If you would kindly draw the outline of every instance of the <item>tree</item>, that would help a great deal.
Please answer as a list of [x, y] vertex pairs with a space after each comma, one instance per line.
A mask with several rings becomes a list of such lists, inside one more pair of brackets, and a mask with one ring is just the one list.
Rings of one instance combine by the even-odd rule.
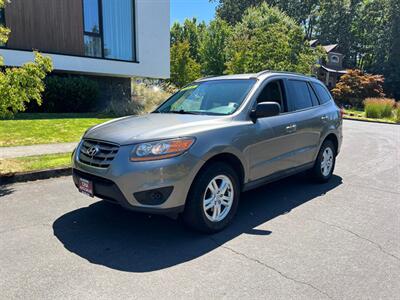
[[180, 23], [176, 22], [172, 25], [170, 33], [170, 42], [171, 46], [179, 42], [188, 41], [190, 48], [190, 53], [191, 57], [197, 61], [200, 61], [199, 52], [200, 46], [204, 38], [205, 32], [207, 27], [204, 21], [198, 24], [196, 18], [191, 19], [185, 19], [182, 26]]
[[399, 14], [400, 8], [400, 0], [390, 0], [390, 7], [389, 20], [390, 28], [388, 33], [389, 37], [388, 58], [384, 69], [384, 73], [386, 78], [385, 85], [386, 88], [391, 95], [398, 100], [400, 99], [400, 89], [399, 91], [400, 83], [400, 18]]
[[314, 65], [321, 56], [319, 51], [315, 52], [310, 48], [308, 43], [305, 39], [302, 28], [292, 19], [275, 7], [271, 7], [264, 3], [257, 8], [249, 8], [243, 17], [241, 22], [234, 27], [233, 33], [228, 41], [226, 49], [228, 57], [227, 68], [227, 73], [236, 73], [257, 72], [266, 69], [290, 71], [310, 74]]
[[217, 16], [226, 21], [231, 25], [235, 25], [236, 23], [240, 22], [244, 13], [248, 8], [253, 7], [257, 7], [266, 0], [239, 0], [241, 1], [233, 0], [209, 0], [213, 2], [217, 1], [218, 3], [216, 10]]
[[366, 70], [373, 73], [382, 73], [388, 52], [388, 15], [389, 4], [387, 0], [368, 0], [362, 2], [358, 8], [353, 24], [353, 32], [355, 39], [352, 45], [355, 49], [357, 60], [357, 69]]
[[326, 44], [339, 44], [340, 50], [344, 55], [344, 65], [349, 68], [354, 68], [357, 64], [356, 46], [357, 46], [354, 30], [354, 22], [357, 15], [357, 9], [362, 1], [363, 0], [320, 0], [320, 12], [317, 29], [317, 36], [321, 43]]
[[[232, 25], [234, 25], [241, 21], [243, 15], [248, 8], [253, 7], [257, 7], [264, 2], [271, 6], [275, 6], [287, 13], [290, 17], [294, 18], [296, 22], [303, 26], [307, 38], [311, 39], [314, 33], [317, 19], [319, 4], [319, 0], [307, 0], [303, 1], [293, 0], [245, 0], [241, 1], [233, 0], [220, 0], [216, 10], [218, 16]], [[218, 0], [210, 0], [214, 2]]]
[[382, 75], [373, 75], [365, 73], [360, 70], [348, 70], [348, 73], [343, 75], [337, 84], [335, 88], [332, 89], [332, 93], [334, 98], [337, 102], [343, 105], [349, 104], [355, 107], [362, 107], [363, 100], [367, 98], [373, 98], [384, 97], [383, 87], [384, 79]]
[[200, 77], [201, 75], [200, 70], [200, 66], [190, 55], [190, 46], [188, 40], [183, 42], [179, 42], [175, 44], [171, 47], [171, 72], [170, 81], [178, 87], [181, 87]]
[[203, 75], [221, 75], [224, 73], [226, 66], [225, 66], [227, 58], [225, 49], [226, 47], [227, 41], [231, 33], [231, 29], [227, 22], [219, 18], [214, 19], [216, 20], [211, 21], [208, 27], [206, 28], [203, 41], [202, 41], [200, 49], [200, 58]]
[[275, 6], [286, 13], [298, 23], [303, 27], [307, 39], [311, 39], [313, 37], [317, 23], [318, 13], [319, 12], [320, 0], [306, 0], [302, 1], [296, 0], [265, 0], [271, 6]]
[[170, 46], [172, 46], [177, 43], [179, 42], [183, 42], [184, 39], [183, 34], [183, 26], [178, 22], [174, 22], [170, 30]]
[[[37, 53], [35, 53], [35, 61], [24, 64], [21, 68], [7, 68], [0, 72], [0, 118], [10, 117], [19, 111], [23, 111], [26, 109], [26, 105], [31, 101], [35, 101], [39, 104], [41, 104], [41, 93], [43, 92], [44, 88], [43, 80], [48, 72], [52, 71], [52, 63], [50, 57], [44, 57]], [[8, 39], [9, 30], [1, 25], [0, 28], [0, 40], [2, 43], [6, 43]], [[0, 8], [4, 8], [4, 0], [0, 0]], [[2, 57], [0, 60], [0, 66], [4, 65]]]

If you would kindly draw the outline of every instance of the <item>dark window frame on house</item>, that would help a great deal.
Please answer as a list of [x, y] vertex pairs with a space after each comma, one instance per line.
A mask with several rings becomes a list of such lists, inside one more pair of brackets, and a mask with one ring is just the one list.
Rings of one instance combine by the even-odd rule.
[[[127, 48], [130, 53], [127, 54], [131, 56], [130, 58], [116, 56], [112, 53], [113, 57], [106, 57], [111, 54], [107, 54], [107, 50], [108, 50], [105, 46], [105, 37], [104, 32], [106, 31], [104, 27], [104, 18], [103, 7], [104, 9], [103, 1], [111, 1], [109, 0], [82, 0], [83, 26], [84, 30], [83, 35], [84, 37], [85, 57], [90, 57], [111, 60], [134, 62], [137, 62], [137, 50], [136, 43], [137, 45], [136, 32], [136, 10], [136, 0], [124, 0], [131, 2], [131, 8], [132, 8], [130, 17], [131, 27], [130, 37], [131, 39], [131, 49]], [[88, 31], [86, 27], [85, 21], [87, 21], [85, 11], [85, 1], [97, 4], [97, 20], [99, 27], [97, 32], [93, 31]], [[93, 51], [95, 49], [86, 48], [86, 41], [89, 41], [90, 39], [95, 47], [100, 45], [100, 49], [97, 50], [98, 54]], [[86, 53], [92, 49], [92, 53]], [[122, 34], [127, 31], [123, 30], [125, 31], [121, 31]], [[94, 42], [99, 39], [101, 41]]]
[[[80, 54], [63, 53], [62, 51], [50, 51], [42, 50], [42, 52], [50, 54], [59, 55], [64, 55], [69, 56], [86, 58], [101, 59], [113, 61], [117, 61], [133, 63], [139, 63], [137, 56], [137, 40], [136, 29], [137, 25], [136, 6], [136, 0], [130, 0], [132, 8], [131, 17], [131, 21], [132, 29], [131, 33], [132, 49], [132, 55], [130, 59], [123, 59], [107, 57], [104, 54], [104, 44], [103, 46], [104, 39], [102, 29], [102, 1], [104, 0], [94, 0], [98, 3], [99, 23], [99, 32], [92, 32], [85, 29], [85, 22], [84, 1], [86, 0], [81, 0], [82, 10], [82, 15], [83, 29], [82, 36], [84, 48], [83, 50], [85, 53], [85, 38], [90, 37], [94, 38], [99, 38], [101, 41], [101, 55], [96, 56], [92, 55]], [[27, 51], [31, 52], [33, 49], [10, 47], [6, 44], [0, 42], [0, 49], [16, 50], [21, 51]], [[4, 8], [0, 10], [0, 25], [7, 26], [7, 22]], [[36, 49], [40, 51], [42, 49]]]

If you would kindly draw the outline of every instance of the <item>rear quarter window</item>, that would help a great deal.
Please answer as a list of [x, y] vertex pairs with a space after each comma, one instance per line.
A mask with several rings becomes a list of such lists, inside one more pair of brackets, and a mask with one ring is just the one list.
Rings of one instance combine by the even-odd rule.
[[331, 101], [332, 98], [330, 94], [326, 88], [320, 84], [312, 82], [312, 85], [319, 99], [321, 104], [327, 103], [327, 102]]

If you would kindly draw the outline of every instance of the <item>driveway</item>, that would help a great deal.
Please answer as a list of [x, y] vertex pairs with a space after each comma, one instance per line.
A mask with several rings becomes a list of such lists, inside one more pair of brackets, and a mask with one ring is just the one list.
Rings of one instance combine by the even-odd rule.
[[136, 214], [78, 193], [68, 177], [0, 187], [0, 298], [46, 299], [61, 298], [97, 299], [124, 298], [241, 298], [264, 299], [290, 298], [301, 299], [399, 299], [400, 288], [400, 126], [344, 121], [344, 142], [333, 179], [325, 185], [311, 184], [303, 174], [292, 177], [244, 194], [234, 223], [226, 230], [210, 237], [186, 230], [180, 223], [165, 217]]

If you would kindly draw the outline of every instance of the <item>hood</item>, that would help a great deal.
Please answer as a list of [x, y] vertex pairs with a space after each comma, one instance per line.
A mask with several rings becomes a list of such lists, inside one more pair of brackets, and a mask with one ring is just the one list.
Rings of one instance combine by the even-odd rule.
[[197, 132], [224, 125], [231, 118], [224, 116], [190, 115], [176, 114], [154, 113], [141, 116], [131, 116], [115, 119], [93, 127], [86, 132], [84, 138], [100, 140], [116, 143], [122, 145], [132, 144], [138, 142], [161, 139], [181, 137], [186, 136], [191, 136]]

